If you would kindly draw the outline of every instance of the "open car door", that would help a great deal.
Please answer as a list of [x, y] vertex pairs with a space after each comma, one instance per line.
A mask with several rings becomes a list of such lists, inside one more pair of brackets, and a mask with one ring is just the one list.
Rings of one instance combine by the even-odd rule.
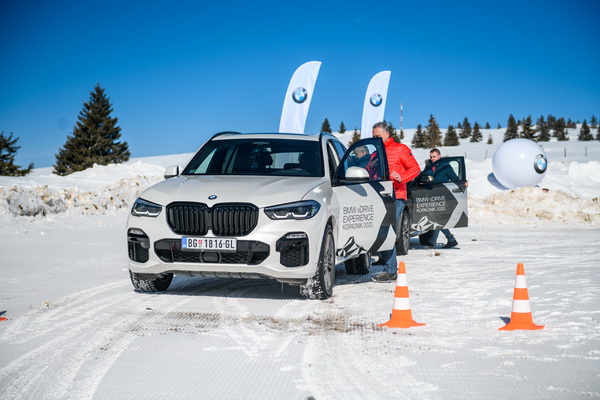
[[408, 185], [409, 198], [407, 204], [410, 211], [412, 235], [417, 235], [429, 230], [464, 227], [468, 227], [467, 183], [464, 157], [443, 157], [425, 168], [417, 178]]
[[337, 228], [336, 255], [339, 261], [354, 259], [358, 255], [365, 259], [356, 263], [352, 262], [348, 263], [353, 273], [367, 273], [369, 265], [368, 254], [379, 251], [392, 249], [396, 240], [395, 225], [395, 198], [392, 182], [389, 178], [388, 165], [383, 142], [380, 138], [367, 138], [354, 143], [344, 155], [333, 178], [333, 190], [335, 195], [338, 221]]

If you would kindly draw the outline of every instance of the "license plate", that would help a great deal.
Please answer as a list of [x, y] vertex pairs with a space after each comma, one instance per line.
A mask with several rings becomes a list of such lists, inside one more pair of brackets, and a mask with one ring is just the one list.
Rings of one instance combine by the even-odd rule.
[[237, 239], [225, 238], [201, 238], [181, 237], [181, 248], [184, 250], [196, 250], [219, 251], [237, 251]]

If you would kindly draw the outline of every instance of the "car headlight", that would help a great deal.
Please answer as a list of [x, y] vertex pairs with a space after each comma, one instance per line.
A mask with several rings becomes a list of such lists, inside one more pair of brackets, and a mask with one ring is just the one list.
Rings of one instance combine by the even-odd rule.
[[268, 207], [264, 209], [265, 214], [271, 219], [275, 220], [290, 219], [307, 219], [311, 218], [317, 214], [320, 208], [320, 204], [313, 200], [304, 201], [291, 203]]
[[145, 200], [138, 197], [133, 205], [131, 212], [132, 215], [140, 217], [140, 216], [153, 217], [157, 217], [162, 210], [162, 206]]

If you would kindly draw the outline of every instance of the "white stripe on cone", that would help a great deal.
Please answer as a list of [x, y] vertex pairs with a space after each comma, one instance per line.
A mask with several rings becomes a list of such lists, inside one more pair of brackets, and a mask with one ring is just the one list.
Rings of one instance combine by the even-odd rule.
[[513, 303], [512, 312], [523, 313], [529, 313], [531, 312], [530, 301], [528, 300], [513, 300]]
[[409, 310], [411, 309], [410, 304], [410, 299], [408, 298], [404, 298], [394, 297], [393, 309], [398, 310]]
[[516, 277], [515, 284], [515, 288], [527, 288], [525, 275], [517, 275]]

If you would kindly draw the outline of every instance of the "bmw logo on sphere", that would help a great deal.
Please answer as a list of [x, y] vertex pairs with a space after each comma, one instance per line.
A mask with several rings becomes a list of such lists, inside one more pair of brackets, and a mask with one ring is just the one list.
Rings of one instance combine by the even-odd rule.
[[294, 101], [295, 102], [299, 104], [303, 103], [307, 98], [307, 90], [302, 87], [297, 87], [293, 92], [292, 97]]
[[370, 104], [375, 107], [377, 107], [381, 105], [383, 100], [382, 96], [378, 93], [375, 93], [371, 95], [370, 100]]
[[214, 200], [218, 197], [215, 195], [211, 195], [207, 198], [210, 200]]
[[538, 154], [535, 159], [534, 164], [534, 168], [537, 173], [541, 174], [545, 172], [547, 167], [547, 161], [544, 155], [542, 154]]

